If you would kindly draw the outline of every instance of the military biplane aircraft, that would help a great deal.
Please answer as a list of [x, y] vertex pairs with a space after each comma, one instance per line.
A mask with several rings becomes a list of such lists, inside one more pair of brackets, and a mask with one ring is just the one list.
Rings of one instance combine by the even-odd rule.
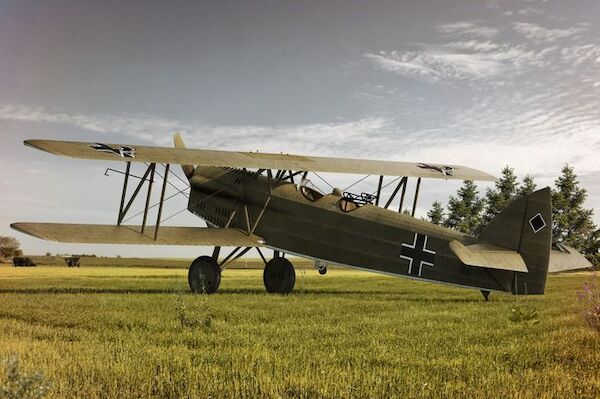
[[[213, 256], [202, 256], [193, 261], [187, 274], [192, 292], [215, 293], [219, 286], [223, 269], [253, 248], [257, 249], [265, 264], [263, 279], [267, 291], [273, 293], [290, 293], [295, 286], [295, 269], [286, 254], [312, 259], [321, 274], [325, 273], [328, 265], [339, 265], [392, 275], [477, 289], [487, 298], [491, 290], [519, 294], [543, 294], [551, 256], [551, 189], [546, 188], [516, 200], [487, 225], [477, 238], [414, 217], [421, 179], [496, 180], [492, 175], [463, 166], [422, 163], [396, 162], [245, 152], [186, 149], [181, 136], [174, 136], [175, 148], [45, 140], [26, 140], [25, 145], [50, 153], [75, 158], [126, 162], [117, 225], [98, 225], [39, 223], [15, 223], [10, 226], [19, 231], [42, 239], [70, 243], [180, 245], [214, 246]], [[171, 164], [180, 164], [190, 186], [188, 210], [206, 221], [207, 227], [160, 227]], [[324, 172], [379, 175], [377, 191], [359, 194], [334, 189], [331, 193], [320, 192], [308, 179], [308, 173]], [[148, 187], [141, 226], [123, 224], [124, 218], [145, 183]], [[573, 248], [564, 248], [557, 256], [556, 269], [590, 266]], [[147, 226], [152, 187], [156, 174], [163, 178], [157, 219], [154, 226]], [[411, 215], [402, 213], [407, 184], [410, 177], [417, 179]], [[395, 177], [395, 188], [385, 204], [381, 201], [385, 177]], [[144, 162], [147, 167], [142, 177], [132, 175], [131, 165]], [[127, 201], [128, 183], [134, 176], [141, 180]], [[388, 209], [400, 191], [398, 211]], [[221, 247], [236, 247], [226, 256], [220, 258]], [[268, 261], [261, 248], [273, 249], [273, 257]], [[157, 164], [164, 164], [164, 176], [158, 175]]]

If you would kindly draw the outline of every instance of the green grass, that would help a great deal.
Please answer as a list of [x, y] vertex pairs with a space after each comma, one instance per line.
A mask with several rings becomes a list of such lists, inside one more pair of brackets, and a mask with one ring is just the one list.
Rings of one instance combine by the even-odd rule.
[[[579, 316], [575, 292], [591, 274], [579, 273], [549, 277], [546, 296], [520, 297], [493, 293], [490, 302], [484, 302], [479, 292], [343, 270], [334, 270], [322, 277], [314, 271], [298, 271], [295, 293], [287, 296], [268, 295], [263, 291], [261, 270], [226, 270], [219, 293], [210, 297], [188, 293], [185, 270], [136, 268], [16, 268], [1, 266], [0, 271], [0, 360], [16, 352], [25, 371], [42, 371], [52, 383], [51, 397], [233, 397], [238, 398], [281, 397], [370, 398], [374, 397], [557, 398], [598, 398], [600, 394], [600, 335], [588, 327]], [[537, 309], [538, 323], [510, 321], [511, 308]]]

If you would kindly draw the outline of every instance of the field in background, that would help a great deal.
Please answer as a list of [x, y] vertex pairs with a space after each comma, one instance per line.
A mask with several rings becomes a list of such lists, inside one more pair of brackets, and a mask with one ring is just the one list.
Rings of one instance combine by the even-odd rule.
[[[146, 258], [127, 258], [105, 257], [88, 257], [80, 257], [80, 262], [82, 267], [130, 267], [167, 268], [188, 269], [193, 259]], [[244, 257], [233, 262], [228, 268], [255, 269], [264, 269], [264, 262], [259, 258], [250, 258]], [[66, 266], [65, 258], [60, 256], [29, 256], [38, 266]], [[305, 268], [312, 268], [315, 263], [301, 259], [291, 258], [296, 267]]]
[[[320, 277], [315, 270], [298, 270], [296, 291], [289, 296], [268, 295], [263, 291], [261, 270], [225, 270], [220, 292], [212, 296], [193, 295], [188, 292], [185, 269], [173, 269], [84, 267], [77, 269], [51, 267], [15, 268], [3, 264], [0, 268], [0, 360], [17, 353], [26, 371], [41, 370], [52, 383], [53, 397], [228, 397], [245, 398], [268, 397], [343, 397], [597, 398], [600, 391], [600, 337], [579, 318], [575, 292], [590, 276], [589, 272], [550, 276], [546, 296], [520, 297], [492, 293], [491, 302], [484, 302], [478, 292], [338, 269]], [[512, 308], [537, 310], [539, 322], [514, 322], [509, 319]]]

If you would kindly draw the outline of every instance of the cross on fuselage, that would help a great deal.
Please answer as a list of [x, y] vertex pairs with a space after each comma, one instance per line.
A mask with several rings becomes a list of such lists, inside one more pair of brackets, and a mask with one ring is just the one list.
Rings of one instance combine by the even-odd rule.
[[434, 265], [436, 252], [427, 248], [428, 237], [421, 234], [415, 233], [414, 239], [412, 244], [403, 243], [402, 245], [400, 258], [409, 261], [408, 274], [416, 276], [421, 276], [423, 265], [433, 267]]

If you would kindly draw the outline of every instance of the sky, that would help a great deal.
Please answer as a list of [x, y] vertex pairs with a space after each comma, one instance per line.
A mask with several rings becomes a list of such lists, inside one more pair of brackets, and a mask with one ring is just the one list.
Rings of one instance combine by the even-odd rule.
[[[172, 146], [172, 133], [181, 131], [189, 147], [460, 164], [498, 175], [503, 166], [511, 165], [519, 177], [534, 175], [539, 188], [552, 184], [564, 164], [572, 164], [589, 195], [586, 206], [595, 210], [595, 221], [600, 223], [600, 29], [600, 3], [596, 0], [558, 0], [350, 1], [62, 1], [0, 1], [0, 234], [18, 237], [26, 253], [94, 253], [100, 255], [188, 257], [208, 252], [206, 248], [67, 245], [41, 241], [10, 230], [9, 224], [16, 221], [116, 223], [122, 176], [106, 168], [123, 169], [122, 164], [64, 159], [22, 146], [23, 139], [38, 138]], [[423, 217], [435, 199], [445, 204], [460, 183], [431, 180], [423, 181], [417, 217]], [[185, 211], [186, 199], [180, 195], [168, 201], [165, 213], [172, 225], [204, 226], [203, 222]], [[324, 175], [331, 184], [343, 188], [365, 176]], [[371, 176], [352, 188], [357, 191], [374, 191], [378, 179]], [[491, 185], [479, 182], [481, 194]], [[328, 187], [315, 176], [315, 184]]]

